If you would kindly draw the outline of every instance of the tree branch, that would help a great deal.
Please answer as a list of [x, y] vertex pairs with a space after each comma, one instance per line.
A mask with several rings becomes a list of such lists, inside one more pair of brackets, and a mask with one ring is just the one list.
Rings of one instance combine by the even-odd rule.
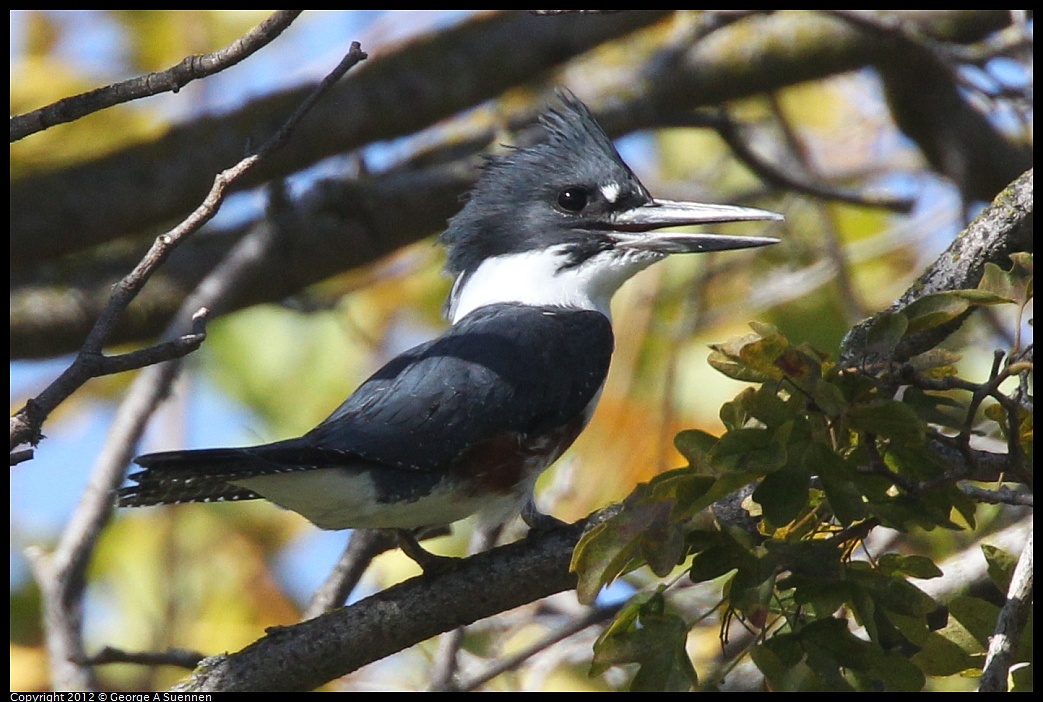
[[1017, 651], [1020, 637], [1028, 617], [1028, 611], [1032, 604], [1033, 582], [1033, 533], [1030, 527], [1026, 542], [1020, 555], [1012, 577], [1006, 600], [998, 618], [994, 635], [990, 639], [987, 656], [979, 686], [979, 692], [1007, 692], [1007, 680], [1012, 661]]
[[239, 652], [205, 659], [191, 678], [174, 688], [183, 691], [264, 690], [269, 691], [308, 690], [431, 637], [478, 620], [574, 587], [577, 579], [569, 570], [573, 549], [585, 526], [583, 522], [545, 532], [531, 532], [528, 538], [461, 560], [435, 575], [419, 576], [346, 607], [290, 627], [271, 628], [266, 636]]
[[[518, 12], [486, 13], [439, 33], [419, 38], [379, 57], [336, 88], [297, 131], [295, 148], [281, 152], [233, 184], [236, 191], [288, 176], [323, 159], [378, 141], [410, 134], [490, 98], [609, 40], [667, 17], [671, 11], [635, 11], [602, 16], [566, 16], [550, 20]], [[195, 207], [209, 187], [209, 175], [240, 161], [244, 143], [260, 143], [315, 87], [310, 85], [264, 96], [221, 118], [205, 117], [175, 127], [153, 142], [135, 144], [111, 155], [57, 171], [27, 176], [11, 183], [11, 267], [17, 267], [83, 250], [94, 245], [158, 228]]]
[[74, 121], [89, 114], [123, 103], [169, 91], [175, 93], [192, 81], [212, 75], [240, 62], [278, 37], [303, 11], [282, 10], [274, 13], [253, 29], [225, 48], [205, 55], [191, 55], [178, 64], [164, 71], [151, 73], [66, 98], [28, 113], [11, 116], [10, 121], [10, 139], [11, 143], [56, 125]]
[[[11, 418], [11, 450], [24, 443], [37, 444], [42, 437], [41, 428], [48, 415], [87, 380], [96, 375], [93, 371], [101, 366], [102, 349], [121, 315], [156, 270], [183, 239], [196, 231], [215, 216], [231, 186], [284, 145], [295, 128], [323, 94], [348, 70], [366, 57], [357, 43], [353, 43], [348, 53], [341, 62], [298, 107], [269, 140], [254, 153], [215, 177], [210, 191], [194, 212], [173, 229], [157, 238], [145, 257], [117, 286], [72, 364], [59, 378]], [[173, 350], [193, 349], [190, 343], [166, 348]], [[136, 358], [143, 359], [152, 355], [141, 354]], [[127, 364], [120, 362], [124, 371]]]
[[867, 359], [867, 332], [881, 315], [900, 311], [916, 300], [930, 293], [975, 288], [980, 280], [987, 261], [1005, 267], [1010, 265], [1010, 253], [1033, 250], [1033, 173], [1031, 169], [1012, 183], [964, 230], [932, 265], [890, 308], [858, 324], [846, 335], [841, 347], [840, 363], [857, 364], [867, 361], [904, 361], [935, 346], [961, 326], [966, 314], [951, 322], [904, 339], [895, 351], [893, 359]]

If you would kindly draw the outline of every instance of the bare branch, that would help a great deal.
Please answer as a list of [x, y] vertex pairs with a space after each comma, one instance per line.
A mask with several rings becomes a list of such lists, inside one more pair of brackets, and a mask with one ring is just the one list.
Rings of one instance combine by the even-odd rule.
[[293, 626], [270, 629], [268, 635], [238, 652], [206, 659], [191, 677], [175, 688], [184, 691], [254, 690], [308, 690], [435, 635], [575, 586], [575, 575], [568, 572], [573, 550], [582, 532], [583, 522], [551, 531], [530, 534], [528, 538], [458, 561], [439, 573], [414, 578], [347, 607], [336, 610]]
[[93, 666], [117, 663], [130, 663], [144, 665], [170, 665], [190, 669], [194, 669], [204, 657], [200, 652], [177, 648], [161, 651], [132, 652], [106, 646], [96, 654], [81, 661], [85, 665]]
[[515, 669], [529, 659], [547, 649], [551, 646], [588, 628], [612, 618], [618, 613], [622, 605], [613, 605], [609, 606], [592, 608], [582, 616], [576, 617], [532, 643], [492, 664], [485, 670], [451, 688], [446, 688], [445, 691], [457, 691], [464, 692], [476, 690], [502, 673]]
[[11, 418], [11, 450], [24, 443], [37, 444], [42, 437], [41, 428], [48, 415], [64, 400], [93, 376], [90, 371], [96, 366], [103, 347], [122, 313], [156, 270], [183, 239], [196, 231], [216, 215], [229, 187], [286, 142], [295, 127], [321, 96], [348, 70], [366, 57], [356, 41], [338, 66], [321, 82], [272, 137], [253, 154], [216, 176], [210, 192], [196, 210], [171, 231], [158, 237], [138, 266], [117, 285], [109, 301], [70, 367], [53, 383]]
[[882, 193], [853, 190], [817, 180], [803, 173], [795, 173], [770, 163], [756, 152], [741, 135], [741, 129], [722, 108], [716, 124], [717, 131], [739, 159], [766, 183], [829, 201], [843, 202], [866, 207], [880, 208], [900, 213], [910, 213], [915, 203], [915, 199], [898, 197]]
[[209, 54], [189, 56], [178, 64], [164, 71], [151, 73], [63, 99], [28, 113], [12, 116], [10, 120], [10, 142], [14, 142], [55, 125], [74, 121], [89, 114], [123, 103], [169, 91], [176, 92], [192, 81], [217, 73], [240, 62], [278, 37], [303, 11], [282, 10], [274, 13], [256, 27], [225, 48]]
[[979, 687], [979, 692], [994, 692], [1007, 691], [1007, 680], [1011, 663], [1016, 652], [1022, 631], [1028, 616], [1028, 611], [1032, 604], [1033, 582], [1033, 533], [1030, 527], [1026, 542], [1020, 555], [1012, 577], [1005, 604], [1001, 610], [996, 625], [995, 634], [991, 637]]

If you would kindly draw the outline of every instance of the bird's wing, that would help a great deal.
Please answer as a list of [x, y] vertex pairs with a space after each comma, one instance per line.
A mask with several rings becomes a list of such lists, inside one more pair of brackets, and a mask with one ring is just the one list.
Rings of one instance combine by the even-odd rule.
[[238, 478], [338, 466], [438, 474], [449, 470], [454, 460], [475, 447], [507, 435], [533, 437], [563, 429], [585, 414], [606, 378], [613, 344], [610, 321], [599, 312], [499, 304], [477, 309], [439, 337], [398, 356], [374, 374], [328, 418], [303, 437], [257, 447], [166, 452], [141, 456], [135, 460], [143, 469], [129, 477], [138, 484], [120, 490], [120, 505], [129, 506], [175, 502], [257, 498], [257, 494], [229, 482]]
[[606, 377], [613, 345], [610, 322], [598, 312], [499, 304], [477, 309], [448, 330], [446, 334], [396, 358], [370, 378], [327, 419], [306, 436], [315, 446], [353, 453], [364, 458], [401, 467], [436, 470], [471, 447], [506, 432], [535, 436], [557, 430], [581, 415], [595, 397]]

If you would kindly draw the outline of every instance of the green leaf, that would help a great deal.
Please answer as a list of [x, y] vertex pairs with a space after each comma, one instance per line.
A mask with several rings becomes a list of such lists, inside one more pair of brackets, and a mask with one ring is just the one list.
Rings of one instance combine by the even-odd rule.
[[899, 575], [889, 575], [881, 569], [873, 569], [865, 562], [852, 562], [847, 564], [846, 576], [849, 581], [860, 588], [880, 607], [907, 616], [924, 616], [936, 610], [938, 605], [933, 598]]
[[926, 426], [913, 409], [904, 403], [892, 400], [880, 400], [870, 404], [857, 406], [850, 409], [848, 416], [853, 428], [884, 438], [890, 439], [916, 446], [923, 445], [926, 435]]
[[834, 516], [843, 525], [849, 525], [864, 518], [866, 514], [866, 506], [858, 486], [860, 482], [858, 474], [848, 468], [842, 459], [822, 443], [811, 443], [805, 452], [804, 459], [806, 470], [809, 474], [818, 476]]
[[673, 505], [671, 500], [629, 499], [618, 513], [585, 533], [574, 550], [570, 570], [579, 576], [577, 595], [580, 602], [591, 604], [602, 588], [626, 571], [643, 564], [651, 557], [654, 571], [661, 576], [669, 572], [683, 553], [684, 538], [679, 525], [670, 519]]
[[783, 378], [782, 372], [776, 365], [776, 360], [789, 346], [788, 340], [770, 325], [759, 323], [750, 323], [756, 333], [737, 338], [718, 344], [711, 344], [712, 354], [707, 358], [710, 365], [727, 376], [740, 381], [763, 383]]
[[705, 475], [713, 475], [711, 453], [718, 442], [718, 438], [702, 430], [692, 429], [679, 432], [674, 439], [675, 447], [689, 463], [690, 467], [698, 473]]
[[593, 527], [582, 536], [574, 551], [570, 569], [579, 576], [577, 594], [581, 602], [592, 603], [601, 588], [623, 573], [646, 564], [661, 578], [668, 574], [686, 557], [686, 525], [690, 516], [754, 478], [746, 476], [730, 476], [728, 480], [717, 480], [688, 469], [678, 469], [661, 474], [648, 483], [638, 485], [615, 514]]
[[926, 393], [919, 388], [907, 387], [903, 397], [903, 403], [911, 407], [923, 421], [947, 427], [961, 427], [966, 414], [966, 403], [957, 400], [949, 396], [936, 393]]
[[599, 675], [612, 666], [637, 663], [639, 669], [630, 686], [630, 691], [671, 692], [687, 692], [698, 684], [697, 675], [685, 648], [689, 626], [678, 616], [665, 612], [661, 593], [655, 593], [646, 600], [637, 598], [625, 607], [594, 645], [594, 654], [590, 674]]
[[790, 691], [821, 691], [826, 689], [815, 673], [802, 660], [803, 652], [793, 636], [775, 636], [766, 643], [756, 645], [750, 649], [751, 659], [764, 676], [771, 691], [785, 692]]
[[[921, 646], [921, 650], [910, 659], [927, 674], [939, 676], [951, 675], [971, 671], [980, 671], [984, 661], [984, 655], [987, 645], [982, 643], [981, 635], [973, 633], [955, 616], [950, 616], [945, 627], [937, 632], [931, 632]], [[973, 611], [978, 603], [988, 604], [979, 599], [961, 597], [962, 602], [956, 605], [958, 609], [971, 618], [975, 618]]]
[[940, 632], [931, 632], [920, 646], [920, 650], [912, 656], [911, 662], [926, 674], [933, 676], [948, 676], [962, 673], [969, 670], [979, 668], [982, 662]]
[[751, 473], [757, 475], [763, 475], [782, 468], [787, 463], [787, 453], [785, 445], [774, 432], [758, 428], [745, 428], [731, 431], [722, 436], [712, 453], [713, 463], [718, 470], [734, 473]]
[[902, 311], [909, 320], [907, 335], [916, 333], [942, 325], [958, 317], [972, 306], [992, 305], [1012, 302], [1011, 300], [987, 291], [977, 290], [956, 290], [929, 294], [915, 300]]
[[862, 689], [869, 691], [881, 686], [890, 691], [917, 691], [923, 688], [925, 680], [923, 674], [897, 651], [886, 651], [871, 642], [864, 641], [853, 635], [844, 619], [828, 618], [809, 623], [796, 632], [774, 636], [759, 647], [751, 648], [751, 656], [776, 691], [855, 691], [846, 674], [853, 674]]
[[897, 651], [885, 650], [876, 644], [859, 639], [850, 631], [846, 620], [830, 618], [811, 623], [801, 630], [800, 635], [803, 646], [809, 653], [809, 657], [863, 673], [882, 684], [889, 691], [920, 691], [926, 681], [921, 671]]
[[987, 563], [987, 571], [991, 580], [1001, 593], [1007, 593], [1009, 589], [1012, 575], [1017, 563], [1017, 557], [1003, 550], [991, 545], [983, 544], [981, 548]]
[[1031, 253], [1015, 253], [1010, 256], [1013, 263], [1010, 271], [1005, 271], [995, 264], [990, 262], [985, 264], [982, 278], [977, 286], [977, 290], [989, 292], [1012, 301], [1021, 302], [1027, 301], [1032, 295], [1033, 267], [1033, 258]]
[[762, 506], [764, 515], [774, 527], [780, 527], [789, 523], [798, 517], [808, 505], [809, 476], [802, 466], [787, 466], [777, 472], [767, 475], [755, 491], [753, 497], [756, 502]]
[[866, 353], [890, 356], [908, 329], [909, 323], [908, 317], [900, 312], [881, 312], [873, 321], [866, 333]]
[[769, 428], [775, 428], [794, 420], [796, 412], [794, 407], [779, 397], [772, 384], [763, 385], [755, 389], [750, 388], [741, 395], [744, 408], [748, 414], [761, 422]]
[[695, 553], [689, 571], [689, 576], [692, 582], [703, 582], [711, 580], [742, 567], [754, 567], [756, 559], [741, 545], [724, 532], [714, 532], [716, 543], [702, 548]]
[[944, 574], [931, 559], [925, 556], [888, 553], [879, 558], [877, 564], [880, 571], [888, 575], [903, 575], [919, 579], [930, 579], [940, 577]]
[[983, 650], [988, 647], [990, 638], [995, 632], [995, 627], [999, 614], [999, 608], [991, 603], [976, 597], [961, 595], [949, 602], [948, 606], [951, 616], [957, 621], [972, 635]]

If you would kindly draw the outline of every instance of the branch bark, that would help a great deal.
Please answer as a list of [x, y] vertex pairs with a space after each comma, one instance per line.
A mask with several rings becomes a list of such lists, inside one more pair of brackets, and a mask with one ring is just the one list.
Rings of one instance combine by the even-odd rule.
[[428, 638], [575, 586], [576, 577], [568, 571], [572, 552], [586, 525], [582, 522], [550, 531], [530, 534], [526, 539], [461, 560], [442, 573], [417, 577], [351, 605], [289, 627], [271, 628], [265, 636], [240, 652], [205, 659], [192, 676], [174, 689], [181, 691], [296, 691], [312, 689]]
[[10, 142], [15, 141], [58, 124], [71, 122], [87, 115], [115, 105], [166, 92], [176, 92], [192, 81], [212, 75], [240, 62], [278, 37], [303, 11], [282, 10], [273, 14], [252, 30], [225, 48], [205, 55], [192, 55], [167, 70], [148, 74], [66, 98], [28, 113], [12, 116], [10, 120]]

